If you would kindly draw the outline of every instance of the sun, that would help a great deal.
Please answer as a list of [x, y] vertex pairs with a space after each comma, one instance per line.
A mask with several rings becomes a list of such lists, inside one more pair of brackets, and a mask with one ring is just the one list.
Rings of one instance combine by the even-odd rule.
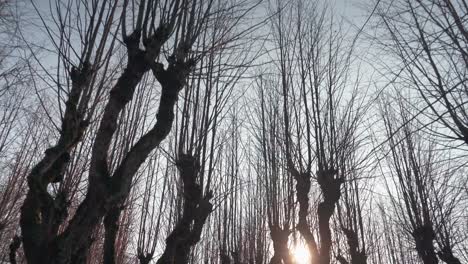
[[298, 244], [292, 247], [292, 251], [293, 263], [298, 264], [309, 264], [311, 263], [311, 259], [310, 254], [307, 248], [304, 244]]

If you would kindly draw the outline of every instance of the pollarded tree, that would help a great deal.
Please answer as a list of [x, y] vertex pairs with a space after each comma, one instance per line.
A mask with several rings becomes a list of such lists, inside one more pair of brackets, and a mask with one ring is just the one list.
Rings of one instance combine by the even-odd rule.
[[443, 153], [436, 149], [436, 142], [424, 136], [411, 117], [415, 115], [405, 107], [402, 98], [396, 102], [397, 108], [392, 108], [388, 102], [384, 103], [382, 114], [388, 139], [387, 143], [386, 154], [392, 184], [386, 183], [391, 198], [391, 202], [398, 214], [395, 215], [414, 245], [421, 260], [426, 264], [439, 263], [439, 259], [449, 264], [457, 264], [461, 263], [455, 255], [457, 236], [456, 231], [458, 226], [456, 219], [460, 217], [463, 207], [461, 207], [462, 189], [456, 186], [465, 184], [458, 179], [457, 166], [442, 159]]
[[[214, 1], [190, 1], [186, 0], [166, 1], [125, 1], [121, 4], [116, 1], [92, 1], [71, 0], [65, 3], [58, 1], [52, 15], [55, 19], [52, 23], [41, 17], [58, 56], [57, 72], [68, 82], [56, 81], [60, 108], [59, 136], [54, 145], [46, 150], [42, 159], [33, 168], [28, 176], [29, 190], [21, 210], [21, 224], [23, 246], [28, 263], [84, 263], [88, 250], [93, 241], [92, 234], [104, 217], [118, 219], [124, 204], [130, 193], [135, 174], [152, 150], [159, 146], [170, 132], [174, 118], [173, 110], [179, 91], [183, 88], [192, 69], [208, 50], [227, 47], [237, 24], [249, 9], [243, 9], [235, 2], [222, 6]], [[153, 74], [161, 90], [155, 124], [129, 148], [113, 171], [109, 169], [109, 151], [115, 136], [119, 117], [126, 105], [132, 100], [137, 86], [145, 75]], [[92, 146], [87, 189], [85, 197], [63, 231], [58, 231], [66, 216], [67, 206], [59, 196], [53, 197], [47, 189], [51, 183], [61, 181], [73, 149], [82, 138], [101, 100], [105, 100]], [[125, 66], [116, 80], [109, 83], [107, 69], [113, 61], [113, 55], [120, 42], [124, 44], [126, 55]], [[225, 31], [204, 42], [198, 42], [200, 36], [221, 21], [226, 24]], [[114, 243], [116, 229], [107, 229], [105, 244]], [[113, 254], [105, 254], [104, 262], [112, 261]], [[75, 39], [79, 39], [80, 45], [75, 45]], [[111, 89], [105, 89], [104, 85], [111, 85]]]
[[[238, 99], [237, 82], [248, 67], [251, 60], [251, 52], [241, 48], [246, 44], [239, 42], [236, 49], [222, 48], [213, 46], [199, 62], [199, 66], [194, 68], [188, 81], [187, 87], [177, 104], [177, 110], [175, 114], [175, 129], [171, 136], [169, 165], [163, 176], [165, 182], [170, 181], [169, 186], [176, 194], [171, 209], [173, 213], [168, 217], [170, 221], [166, 225], [169, 230], [164, 251], [158, 260], [159, 263], [185, 263], [190, 260], [196, 262], [202, 259], [217, 259], [217, 254], [209, 256], [193, 250], [195, 246], [203, 238], [204, 226], [216, 222], [207, 218], [212, 213], [214, 197], [237, 204], [236, 197], [237, 172], [239, 167], [239, 162], [235, 161], [240, 152], [234, 147], [230, 148], [226, 147], [230, 133], [224, 133], [226, 125], [230, 126], [224, 120], [230, 108]], [[203, 34], [197, 45], [206, 46], [213, 44], [210, 39], [220, 35], [227, 35], [231, 33], [221, 24], [216, 24]], [[148, 261], [154, 256], [154, 247], [158, 238], [165, 234], [159, 233], [146, 242], [147, 251], [141, 248], [139, 253], [141, 262]], [[160, 214], [152, 218], [148, 217], [148, 222], [160, 223]], [[160, 208], [169, 204], [168, 199], [161, 198], [159, 204]], [[223, 225], [228, 226], [234, 221], [228, 218]], [[207, 239], [203, 245], [214, 244], [212, 239]], [[215, 215], [221, 215], [225, 208], [221, 207]], [[214, 5], [222, 5], [222, 1], [215, 1]], [[233, 199], [226, 199], [225, 191]], [[142, 242], [145, 234], [140, 234], [140, 242]], [[152, 189], [148, 189], [146, 195], [151, 195]], [[228, 131], [237, 131], [237, 126]]]
[[[336, 24], [330, 16], [326, 4], [320, 2], [310, 3], [300, 1], [292, 3], [277, 4], [272, 23], [275, 49], [275, 66], [280, 80], [278, 84], [281, 104], [280, 113], [282, 120], [280, 131], [284, 160], [290, 178], [295, 179], [295, 190], [297, 203], [299, 204], [297, 229], [307, 244], [313, 263], [330, 263], [333, 241], [330, 222], [341, 195], [341, 189], [350, 172], [348, 160], [362, 147], [362, 139], [358, 136], [367, 106], [365, 102], [365, 93], [360, 93], [358, 79], [351, 81], [352, 41], [348, 46], [340, 24]], [[318, 186], [318, 203], [316, 212], [311, 215], [310, 210], [311, 205], [310, 198], [313, 182], [314, 178]]]
[[256, 122], [260, 123], [256, 137], [257, 141], [257, 150], [261, 157], [256, 162], [256, 173], [261, 180], [261, 185], [264, 189], [266, 200], [267, 221], [273, 246], [273, 255], [269, 263], [273, 264], [292, 263], [292, 258], [289, 248], [289, 239], [290, 235], [293, 231], [294, 219], [294, 185], [291, 177], [288, 177], [285, 154], [282, 138], [282, 133], [281, 129], [284, 125], [284, 120], [282, 116], [280, 95], [276, 89], [278, 83], [278, 79], [266, 80], [261, 76], [258, 81], [258, 95], [260, 104], [258, 111], [258, 116]]
[[[437, 261], [432, 251], [439, 251], [437, 255], [443, 261], [458, 263], [453, 251], [455, 239], [451, 238], [454, 234], [441, 226], [451, 226], [444, 223], [447, 219], [451, 223], [450, 217], [439, 218], [434, 215], [445, 215], [441, 211], [454, 209], [453, 204], [444, 202], [443, 196], [452, 197], [449, 193], [440, 195], [448, 190], [444, 186], [427, 184], [427, 181], [445, 182], [448, 177], [446, 173], [434, 171], [430, 173], [426, 171], [425, 165], [433, 160], [421, 156], [414, 150], [407, 150], [407, 157], [416, 156], [416, 161], [401, 157], [403, 152], [399, 142], [406, 144], [406, 148], [412, 148], [411, 144], [420, 144], [423, 136], [413, 130], [424, 129], [431, 137], [436, 136], [440, 139], [449, 140], [448, 144], [440, 140], [427, 142], [426, 149], [431, 144], [444, 144], [452, 147], [460, 142], [466, 147], [468, 142], [468, 123], [466, 103], [468, 95], [466, 75], [468, 58], [467, 47], [468, 39], [466, 18], [468, 13], [468, 7], [465, 1], [452, 1], [446, 0], [424, 1], [397, 0], [399, 1], [380, 1], [378, 12], [378, 27], [386, 32], [375, 39], [391, 59], [385, 61], [392, 76], [392, 83], [399, 92], [404, 90], [407, 98], [398, 98], [398, 100], [408, 100], [416, 110], [410, 110], [408, 105], [399, 108], [405, 111], [405, 118], [410, 124], [400, 124], [401, 128], [393, 126], [391, 137], [395, 134], [407, 133], [395, 141], [394, 145], [400, 159], [406, 159], [409, 168], [416, 168], [413, 174], [403, 171], [400, 175], [405, 179], [422, 178], [417, 188], [410, 185], [404, 188], [415, 193], [418, 187], [429, 193], [429, 198], [419, 195], [411, 198], [413, 204], [418, 204], [425, 199], [437, 199], [432, 207], [422, 206], [427, 215], [415, 214], [422, 224], [412, 224], [414, 229], [420, 228], [419, 236], [426, 234], [425, 241], [439, 239], [437, 232], [445, 230], [452, 234], [439, 234], [443, 241], [437, 241], [439, 248], [431, 249], [431, 242], [421, 246], [422, 252], [417, 252], [428, 261]], [[459, 182], [454, 183], [455, 190], [464, 186], [467, 177], [461, 177]], [[422, 126], [415, 125], [414, 119], [423, 124]], [[409, 142], [403, 137], [410, 137], [416, 134]], [[425, 255], [424, 250], [430, 252], [431, 257]], [[394, 117], [386, 123], [394, 122]], [[396, 57], [396, 64], [391, 63]], [[445, 153], [455, 154], [449, 150]], [[434, 204], [445, 204], [438, 207]], [[420, 231], [426, 227], [426, 232]], [[436, 146], [430, 146], [433, 150]]]
[[344, 235], [344, 239], [346, 242], [347, 250], [339, 251], [336, 258], [342, 264], [364, 264], [368, 263], [368, 244], [372, 244], [368, 240], [372, 239], [369, 234], [372, 229], [368, 224], [372, 221], [372, 217], [366, 217], [364, 210], [369, 210], [367, 205], [371, 203], [369, 193], [365, 191], [371, 186], [370, 177], [362, 177], [366, 174], [358, 162], [357, 153], [349, 153], [349, 158], [341, 164], [341, 169], [347, 172], [347, 178], [343, 185], [343, 189], [342, 198], [338, 204], [337, 208], [338, 214], [338, 224], [337, 229], [341, 229]]

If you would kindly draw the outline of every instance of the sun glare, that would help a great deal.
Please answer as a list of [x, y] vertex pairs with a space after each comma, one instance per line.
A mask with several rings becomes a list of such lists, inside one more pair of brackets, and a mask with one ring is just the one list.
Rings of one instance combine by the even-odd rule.
[[310, 254], [305, 245], [301, 244], [297, 244], [299, 245], [294, 246], [292, 251], [295, 264], [309, 264], [311, 263], [311, 259]]

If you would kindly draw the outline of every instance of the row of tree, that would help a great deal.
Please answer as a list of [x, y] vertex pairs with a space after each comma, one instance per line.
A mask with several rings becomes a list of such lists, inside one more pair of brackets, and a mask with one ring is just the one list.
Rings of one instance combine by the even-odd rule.
[[[15, 263], [159, 263], [283, 264], [302, 263], [324, 264], [437, 263], [458, 264], [468, 262], [468, 178], [466, 174], [466, 155], [468, 148], [468, 4], [463, 0], [379, 0], [371, 5], [363, 23], [354, 28], [337, 16], [334, 5], [325, 1], [181, 0], [124, 0], [120, 1], [52, 0], [47, 3], [0, 1], [0, 128], [0, 261]], [[297, 254], [303, 247], [310, 257], [306, 262]]]

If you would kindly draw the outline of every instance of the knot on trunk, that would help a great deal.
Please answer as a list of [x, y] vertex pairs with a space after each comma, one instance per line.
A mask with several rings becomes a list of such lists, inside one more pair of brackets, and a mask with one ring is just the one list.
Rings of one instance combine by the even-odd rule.
[[295, 177], [297, 182], [296, 185], [296, 189], [298, 193], [299, 194], [303, 194], [308, 195], [311, 185], [311, 177], [309, 173], [300, 173]]
[[56, 183], [60, 182], [63, 180], [65, 172], [66, 167], [71, 158], [69, 153], [68, 152], [64, 152], [53, 164], [50, 170], [49, 175], [49, 182]]
[[416, 249], [419, 255], [425, 263], [437, 263], [437, 259], [434, 248], [433, 241], [435, 238], [435, 234], [431, 225], [426, 223], [425, 225], [415, 228], [411, 235], [415, 238]]
[[139, 46], [141, 35], [141, 30], [134, 30], [131, 34], [123, 37], [123, 41], [127, 48], [129, 53], [129, 57], [132, 51], [139, 50]]
[[[198, 173], [200, 169], [200, 164], [197, 158], [190, 154], [185, 154], [181, 153], [176, 161], [176, 165], [179, 170], [181, 178], [183, 182], [185, 190], [189, 190], [195, 188], [201, 193], [201, 189], [196, 182], [198, 177]], [[195, 190], [192, 190], [189, 192], [194, 193]]]
[[176, 162], [176, 164], [180, 170], [187, 170], [198, 171], [200, 167], [200, 165], [198, 161], [194, 155], [181, 153], [178, 158]]
[[90, 61], [84, 61], [80, 67], [77, 67], [73, 66], [70, 71], [70, 78], [74, 84], [80, 86], [87, 85], [93, 72], [94, 71], [92, 65], [88, 62]]
[[161, 23], [154, 32], [155, 33], [145, 38], [143, 38], [143, 44], [148, 51], [152, 53], [159, 54], [160, 50], [162, 44], [166, 42], [169, 37], [171, 33], [171, 28], [169, 24], [165, 23]]
[[430, 243], [432, 244], [432, 240], [435, 238], [435, 234], [431, 225], [424, 225], [417, 228], [416, 227], [412, 233], [413, 238], [414, 237], [416, 241], [420, 241], [422, 242], [427, 241], [431, 241]]
[[288, 239], [289, 241], [289, 236], [291, 232], [289, 229], [282, 229], [278, 226], [274, 225], [276, 226], [272, 226], [270, 231], [271, 237], [273, 241], [274, 246], [276, 252], [276, 248], [280, 249], [280, 250], [284, 248], [282, 247], [287, 247]]
[[199, 208], [203, 215], [207, 215], [213, 211], [213, 205], [212, 205], [210, 200], [212, 199], [213, 195], [212, 190], [208, 191], [206, 195], [200, 200], [198, 208]]
[[196, 64], [196, 60], [192, 58], [188, 58], [188, 52], [186, 51], [191, 48], [183, 47], [179, 46], [168, 58], [168, 66], [166, 70], [161, 63], [150, 63], [153, 73], [157, 79], [160, 83], [162, 87], [163, 92], [172, 97], [176, 97], [178, 93], [185, 85], [190, 72]]
[[65, 221], [65, 220], [68, 216], [68, 208], [70, 204], [64, 191], [60, 191], [57, 195], [53, 201], [54, 207], [54, 221], [57, 226], [57, 227]]
[[325, 170], [319, 170], [317, 173], [317, 180], [320, 187], [322, 191], [324, 198], [324, 203], [330, 204], [334, 204], [338, 201], [340, 197], [341, 191], [340, 192], [341, 185], [344, 181], [344, 178], [338, 177], [338, 170], [332, 168]]

